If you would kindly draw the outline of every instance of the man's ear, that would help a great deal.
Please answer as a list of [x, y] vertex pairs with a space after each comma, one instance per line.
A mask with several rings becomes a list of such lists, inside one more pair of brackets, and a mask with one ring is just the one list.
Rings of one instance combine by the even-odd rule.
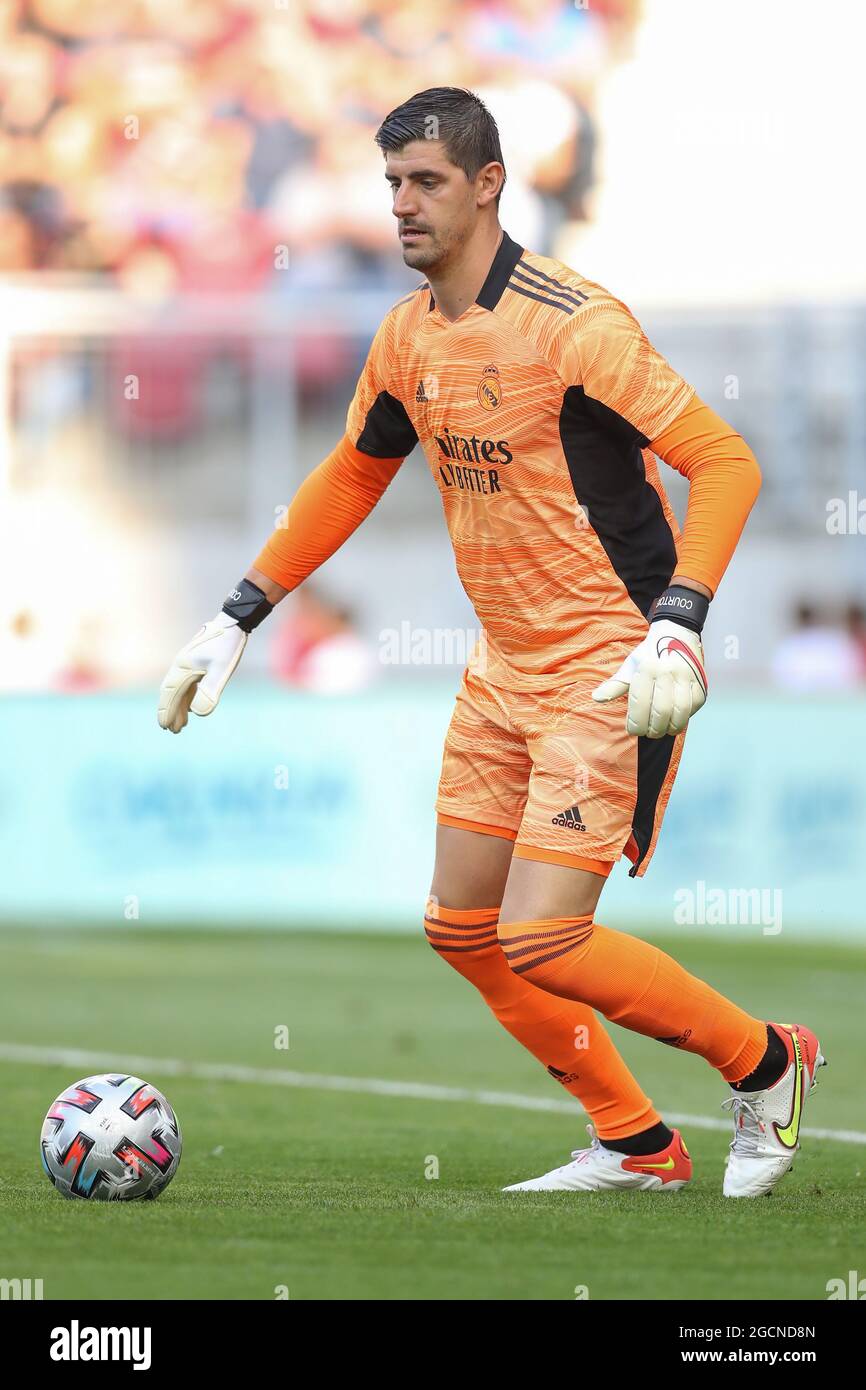
[[495, 199], [503, 186], [505, 181], [505, 173], [503, 165], [497, 161], [491, 161], [480, 170], [477, 176], [477, 194], [478, 206], [486, 206]]

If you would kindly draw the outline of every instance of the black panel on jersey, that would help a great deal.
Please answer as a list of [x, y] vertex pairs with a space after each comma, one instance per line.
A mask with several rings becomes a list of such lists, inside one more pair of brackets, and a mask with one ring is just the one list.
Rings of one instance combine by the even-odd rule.
[[612, 566], [643, 616], [647, 616], [654, 600], [667, 588], [676, 565], [675, 541], [655, 488], [647, 481], [641, 451], [650, 443], [638, 430], [611, 408], [587, 396], [582, 386], [570, 386], [564, 393], [559, 422], [560, 435], [576, 498], [587, 511], [589, 524], [596, 532]]
[[638, 737], [637, 780], [637, 795], [632, 828], [638, 851], [638, 855], [628, 875], [634, 877], [647, 852], [652, 838], [657, 801], [671, 760], [674, 744], [674, 736], [668, 735], [656, 740], [643, 736]]
[[356, 448], [361, 452], [376, 458], [403, 458], [410, 454], [418, 442], [418, 436], [401, 401], [384, 391], [379, 393], [367, 413], [363, 429], [356, 443]]
[[[641, 450], [650, 444], [647, 438], [613, 409], [587, 396], [582, 385], [566, 389], [560, 415], [560, 435], [576, 498], [587, 509], [589, 525], [595, 530], [610, 562], [636, 606], [646, 618], [656, 598], [666, 589], [676, 566], [675, 542], [658, 494], [646, 478]], [[639, 854], [629, 874], [633, 877], [646, 854], [652, 837], [657, 801], [673, 754], [674, 736], [657, 739], [638, 737], [637, 795], [632, 827]]]
[[[493, 311], [507, 287], [515, 266], [523, 254], [524, 248], [519, 247], [503, 229], [502, 240], [491, 264], [490, 269], [475, 302], [481, 307]], [[430, 289], [429, 312], [436, 308], [435, 297]]]
[[503, 237], [484, 283], [477, 297], [476, 303], [481, 307], [493, 311], [498, 303], [507, 286], [515, 266], [523, 253], [523, 248], [519, 246], [503, 230]]

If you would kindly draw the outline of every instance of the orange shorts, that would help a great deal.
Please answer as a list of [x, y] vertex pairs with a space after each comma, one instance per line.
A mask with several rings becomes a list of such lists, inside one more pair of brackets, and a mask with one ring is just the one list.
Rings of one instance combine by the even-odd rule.
[[680, 758], [684, 734], [656, 740], [631, 736], [625, 730], [626, 700], [597, 705], [590, 693], [610, 671], [588, 668], [585, 680], [538, 693], [504, 690], [468, 669], [464, 674], [445, 741], [442, 769], [435, 806], [439, 823], [514, 839], [516, 856], [588, 869], [606, 875], [623, 853], [632, 861], [631, 876], [643, 876], [652, 856]]

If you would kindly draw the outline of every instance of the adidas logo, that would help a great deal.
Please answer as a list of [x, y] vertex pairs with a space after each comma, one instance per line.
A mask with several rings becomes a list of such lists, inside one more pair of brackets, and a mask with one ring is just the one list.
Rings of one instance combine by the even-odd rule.
[[692, 1028], [687, 1028], [682, 1034], [670, 1037], [661, 1037], [654, 1039], [669, 1046], [680, 1047], [685, 1045], [692, 1033]]
[[579, 1073], [573, 1072], [565, 1072], [549, 1064], [546, 1069], [551, 1076], [556, 1080], [562, 1083], [563, 1085], [572, 1084], [579, 1080]]
[[416, 403], [422, 403], [429, 402], [429, 399], [425, 391], [423, 379], [419, 381], [415, 397]]
[[551, 823], [554, 825], [559, 826], [573, 830], [585, 832], [586, 826], [581, 818], [579, 806], [575, 805], [553, 817]]

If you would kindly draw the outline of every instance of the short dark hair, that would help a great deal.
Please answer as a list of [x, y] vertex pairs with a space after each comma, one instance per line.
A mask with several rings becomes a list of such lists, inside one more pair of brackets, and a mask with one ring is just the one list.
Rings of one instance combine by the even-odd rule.
[[[469, 90], [452, 87], [435, 87], [415, 94], [387, 115], [376, 133], [375, 142], [384, 153], [400, 151], [410, 141], [435, 138], [442, 141], [449, 161], [463, 170], [469, 179], [473, 179], [482, 167], [495, 160], [504, 166], [497, 124], [482, 100]], [[501, 196], [501, 188], [496, 199], [497, 205]]]

